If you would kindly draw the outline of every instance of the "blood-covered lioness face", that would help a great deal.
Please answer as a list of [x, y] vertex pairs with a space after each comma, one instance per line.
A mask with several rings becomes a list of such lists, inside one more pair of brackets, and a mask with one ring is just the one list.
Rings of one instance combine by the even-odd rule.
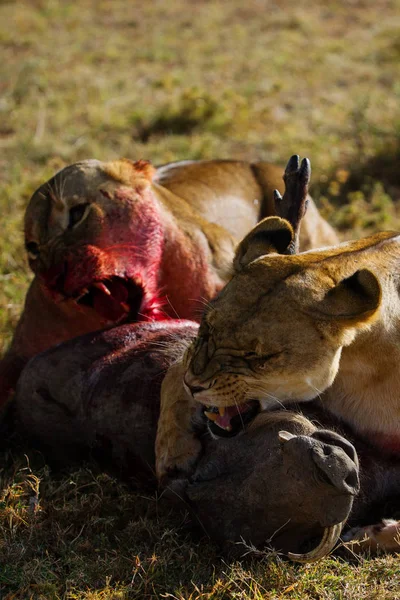
[[[338, 260], [329, 262], [329, 250], [289, 256], [274, 254], [264, 255], [263, 246], [271, 250], [271, 224], [274, 218], [264, 225], [260, 223], [238, 248], [233, 278], [205, 311], [197, 340], [189, 351], [185, 382], [195, 399], [206, 407], [206, 414], [213, 423], [212, 429], [230, 431], [243, 423], [253, 412], [258, 402], [262, 409], [271, 409], [297, 401], [305, 401], [314, 398], [331, 385], [337, 372], [342, 348], [353, 340], [356, 330], [368, 325], [379, 307], [381, 292], [376, 277], [366, 269], [357, 270], [353, 264], [338, 268]], [[276, 220], [272, 237], [275, 241], [280, 232], [290, 240], [284, 220]]]
[[159, 212], [149, 188], [154, 171], [153, 167], [145, 161], [132, 162], [127, 160], [104, 163], [94, 160], [88, 160], [65, 168], [35, 192], [27, 209], [25, 220], [25, 242], [31, 268], [38, 277], [44, 289], [56, 303], [74, 302], [78, 311], [88, 313], [92, 319], [97, 314], [99, 327], [139, 318], [156, 318], [160, 313], [160, 303], [158, 298], [157, 279], [164, 242], [163, 229]]

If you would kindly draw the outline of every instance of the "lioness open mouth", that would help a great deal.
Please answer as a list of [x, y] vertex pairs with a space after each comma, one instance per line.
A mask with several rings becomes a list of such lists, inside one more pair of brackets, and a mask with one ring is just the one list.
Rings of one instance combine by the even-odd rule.
[[83, 289], [75, 296], [75, 300], [78, 304], [92, 308], [104, 319], [110, 322], [117, 323], [123, 320], [138, 320], [140, 308], [144, 297], [144, 288], [132, 280], [115, 276], [101, 281], [96, 281], [87, 287]]
[[204, 406], [203, 413], [207, 419], [207, 423], [210, 430], [213, 435], [221, 437], [231, 437], [235, 436], [247, 426], [251, 422], [252, 422], [260, 410], [260, 403], [256, 400], [252, 400], [243, 404], [224, 407]]

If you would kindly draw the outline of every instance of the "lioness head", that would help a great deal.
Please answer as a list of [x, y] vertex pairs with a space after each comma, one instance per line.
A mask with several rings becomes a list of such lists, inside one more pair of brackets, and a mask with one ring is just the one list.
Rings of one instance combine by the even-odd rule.
[[128, 320], [135, 320], [140, 314], [153, 318], [158, 314], [156, 274], [159, 268], [163, 245], [163, 228], [149, 188], [155, 169], [146, 161], [133, 162], [125, 159], [107, 163], [94, 160], [89, 160], [74, 164], [62, 170], [33, 194], [27, 209], [25, 219], [25, 243], [31, 268], [41, 281], [45, 290], [58, 302], [72, 301], [80, 311], [90, 313], [91, 318], [97, 313], [99, 327]]
[[[184, 380], [195, 399], [206, 407], [205, 413], [212, 423], [211, 430], [218, 434], [237, 431], [259, 408], [270, 409], [293, 402], [310, 400], [331, 385], [338, 370], [342, 347], [351, 343], [357, 330], [368, 327], [378, 312], [381, 300], [381, 290], [377, 277], [368, 268], [358, 268], [357, 251], [368, 247], [373, 239], [341, 245], [334, 248], [296, 255], [279, 255], [292, 240], [292, 228], [285, 220], [272, 217], [263, 221], [250, 232], [238, 247], [234, 261], [234, 274], [231, 280], [205, 311], [197, 339], [187, 355], [188, 367]], [[393, 234], [378, 234], [384, 238]]]

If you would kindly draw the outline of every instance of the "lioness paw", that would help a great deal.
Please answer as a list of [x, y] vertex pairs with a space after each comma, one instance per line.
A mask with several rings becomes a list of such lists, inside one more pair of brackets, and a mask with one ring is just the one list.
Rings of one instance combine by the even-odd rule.
[[193, 437], [188, 437], [173, 441], [170, 437], [165, 446], [162, 439], [158, 440], [156, 451], [156, 473], [159, 484], [163, 486], [172, 479], [186, 477], [190, 475], [200, 455], [201, 449], [201, 444], [199, 440]]
[[354, 527], [344, 534], [342, 538], [344, 542], [350, 542], [351, 549], [357, 551], [365, 551], [376, 552], [378, 548], [385, 551], [390, 552], [396, 551], [400, 552], [400, 521], [389, 519], [385, 519], [378, 523], [373, 525], [362, 527]]

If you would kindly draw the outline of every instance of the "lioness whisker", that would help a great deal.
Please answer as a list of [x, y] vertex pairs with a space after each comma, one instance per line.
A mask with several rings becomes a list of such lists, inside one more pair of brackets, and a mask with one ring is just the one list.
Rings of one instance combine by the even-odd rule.
[[194, 302], [201, 304], [205, 307], [211, 309], [212, 307], [212, 306], [211, 302], [204, 297], [199, 297], [201, 298], [193, 299]]
[[61, 173], [60, 177], [59, 192], [59, 196], [62, 203], [64, 204], [64, 193], [66, 185], [66, 176]]
[[256, 385], [252, 384], [252, 388], [251, 392], [249, 391], [246, 395], [247, 399], [251, 399], [254, 398], [254, 391], [259, 392], [270, 399], [274, 401], [279, 405], [281, 406], [283, 410], [287, 410], [287, 407], [275, 396], [266, 391], [261, 384]]
[[62, 184], [63, 186], [62, 179], [62, 175], [60, 175], [59, 178], [55, 178], [54, 181], [54, 192], [53, 192], [56, 197], [56, 201], [61, 204], [64, 205], [64, 203], [62, 197]]
[[314, 386], [316, 385], [311, 384], [311, 382], [308, 382], [311, 388], [315, 390], [317, 392], [317, 396], [321, 401], [321, 397], [322, 391], [318, 389], [318, 388]]
[[175, 308], [172, 304], [167, 294], [165, 297], [166, 302], [169, 304], [169, 305], [175, 314], [178, 319], [180, 319], [181, 318]]
[[243, 430], [245, 429], [245, 425], [240, 409], [240, 403], [239, 405], [237, 401], [235, 398], [235, 403], [237, 410], [238, 408], [238, 413], [241, 423], [242, 428]]

